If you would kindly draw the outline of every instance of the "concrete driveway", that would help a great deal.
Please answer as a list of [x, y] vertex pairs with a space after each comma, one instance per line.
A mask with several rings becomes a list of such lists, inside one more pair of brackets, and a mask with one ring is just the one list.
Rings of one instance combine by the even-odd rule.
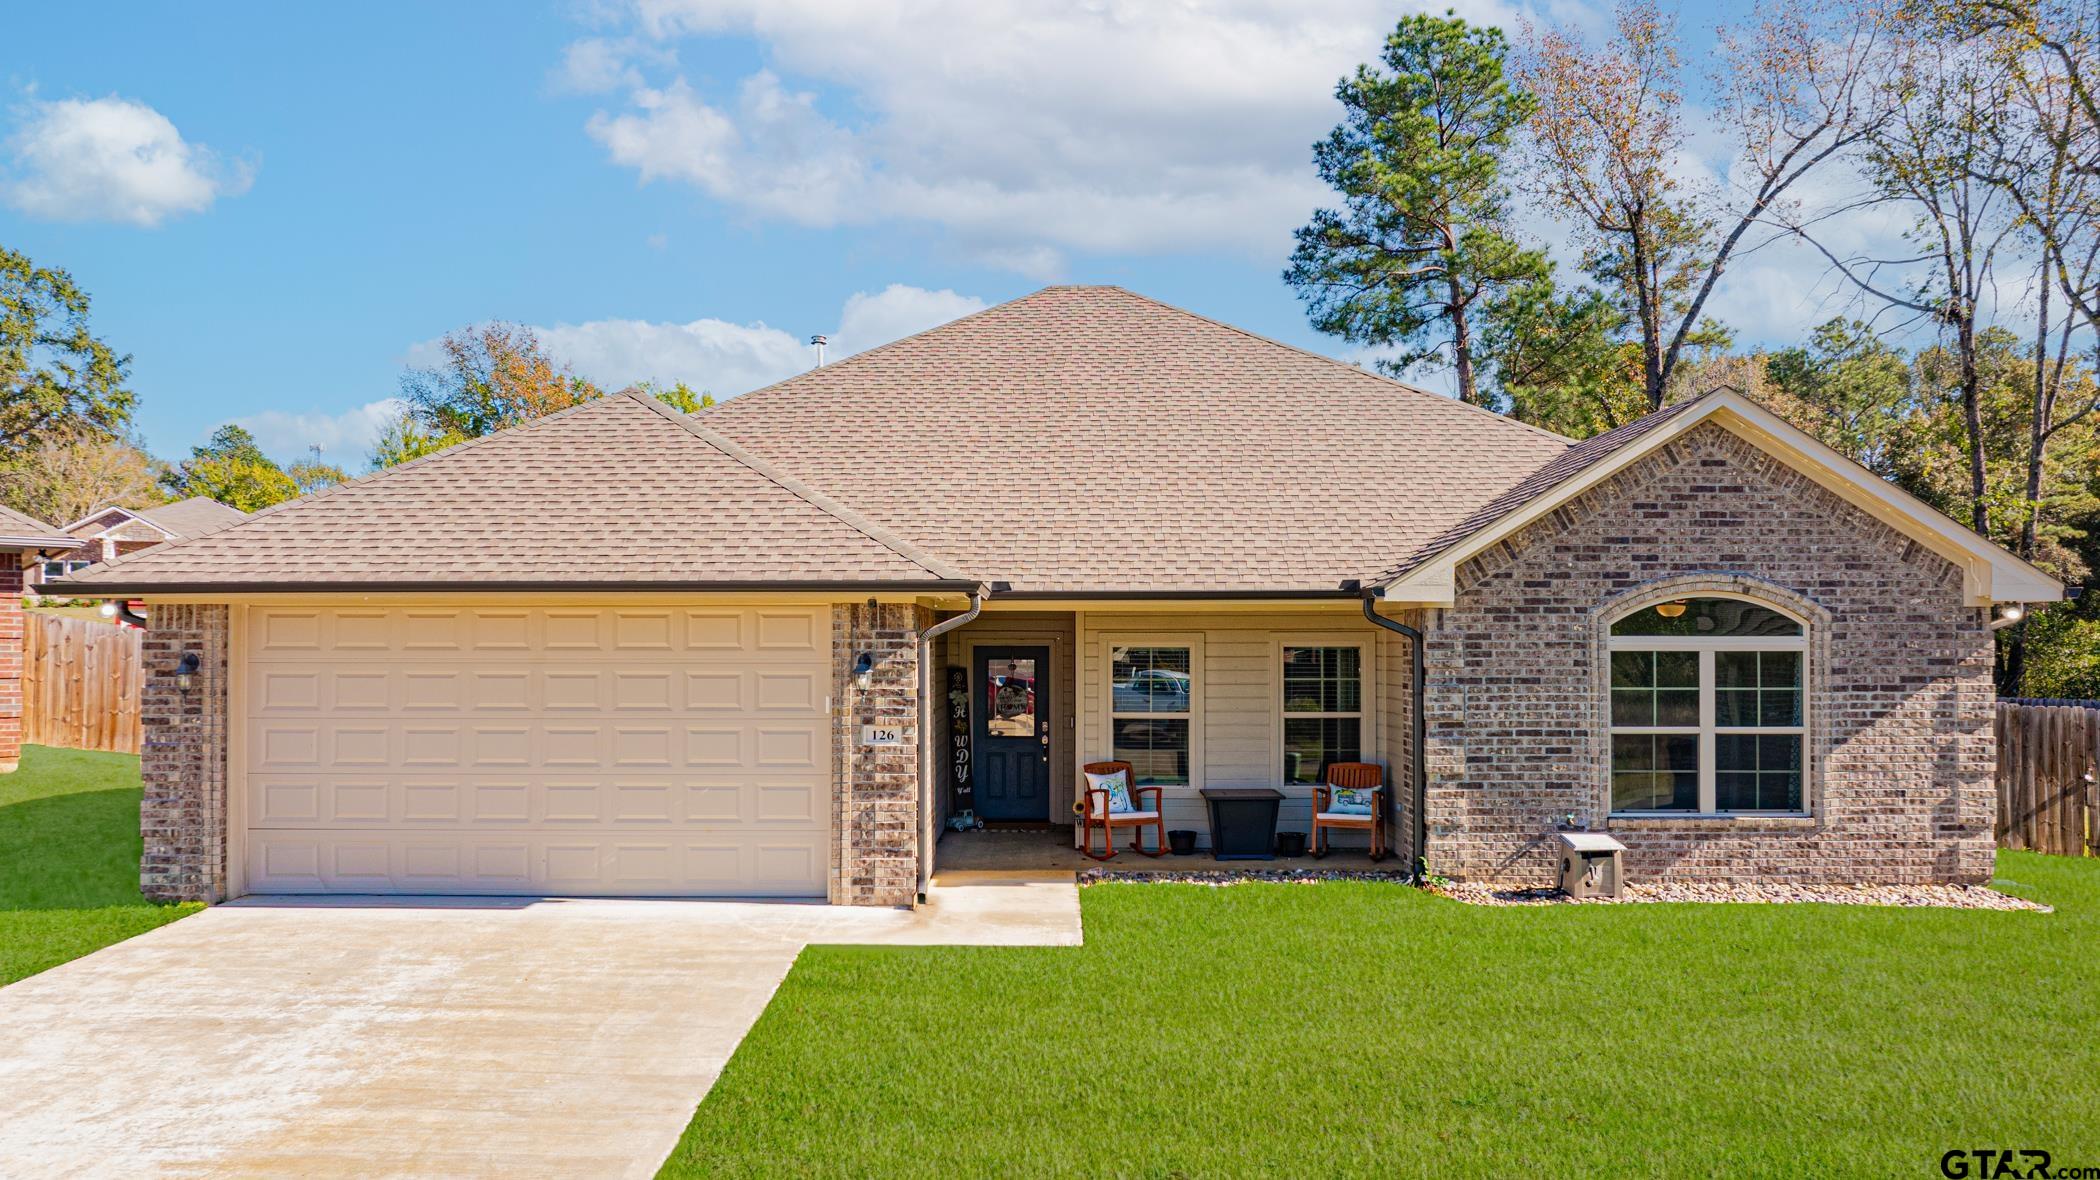
[[803, 946], [813, 943], [1068, 945], [1079, 942], [1077, 895], [1070, 879], [946, 874], [920, 912], [741, 902], [412, 899], [247, 899], [223, 905], [0, 990], [0, 1175], [652, 1176]]

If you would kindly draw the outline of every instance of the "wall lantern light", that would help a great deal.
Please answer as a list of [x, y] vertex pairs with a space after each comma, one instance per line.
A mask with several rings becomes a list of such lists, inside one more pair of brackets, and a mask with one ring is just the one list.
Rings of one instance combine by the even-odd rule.
[[858, 655], [853, 671], [853, 679], [857, 688], [864, 690], [869, 687], [872, 679], [873, 661], [871, 653], [863, 651]]
[[193, 687], [195, 678], [200, 663], [198, 655], [194, 652], [185, 652], [174, 670], [177, 686], [180, 691], [187, 692]]

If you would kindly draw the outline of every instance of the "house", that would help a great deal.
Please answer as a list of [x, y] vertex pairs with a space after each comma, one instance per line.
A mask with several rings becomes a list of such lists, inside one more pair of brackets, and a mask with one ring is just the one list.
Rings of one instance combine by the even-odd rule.
[[1392, 845], [1438, 874], [1539, 884], [1552, 880], [1556, 831], [1588, 826], [1623, 840], [1632, 878], [1979, 881], [1992, 870], [1992, 621], [2012, 605], [2060, 599], [2061, 585], [1731, 391], [1712, 392], [1581, 443], [1110, 287], [1054, 287], [685, 416], [645, 396], [612, 396], [67, 578], [67, 589], [149, 599], [144, 887], [155, 896], [216, 899], [251, 891], [811, 896], [855, 904], [911, 903], [933, 867], [942, 817], [961, 801], [988, 820], [1070, 824], [1081, 763], [1114, 756], [1163, 788], [1169, 826], [1202, 829], [1201, 787], [1282, 786], [1284, 827], [1306, 827], [1311, 787], [1329, 761], [1370, 760], [1389, 768]]
[[18, 768], [23, 730], [23, 680], [25, 672], [23, 594], [30, 571], [38, 564], [40, 554], [68, 545], [72, 540], [61, 529], [0, 505], [0, 773], [10, 773]]
[[63, 532], [75, 540], [73, 547], [64, 551], [46, 550], [46, 556], [31, 573], [30, 585], [61, 577], [98, 562], [156, 545], [191, 537], [247, 519], [248, 514], [201, 495], [150, 508], [134, 509], [113, 505], [102, 507], [63, 528]]

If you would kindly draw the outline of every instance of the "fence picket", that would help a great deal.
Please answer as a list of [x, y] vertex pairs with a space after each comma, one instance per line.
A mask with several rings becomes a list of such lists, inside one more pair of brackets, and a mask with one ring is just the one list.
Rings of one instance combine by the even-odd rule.
[[31, 612], [25, 616], [24, 671], [24, 740], [32, 744], [133, 753], [140, 752], [142, 725], [139, 711], [141, 631], [98, 621]]
[[2100, 702], [2047, 701], [2000, 701], [1993, 716], [1998, 756], [1993, 776], [2000, 810], [1994, 825], [1998, 846], [2072, 856], [2100, 855], [2100, 774]]

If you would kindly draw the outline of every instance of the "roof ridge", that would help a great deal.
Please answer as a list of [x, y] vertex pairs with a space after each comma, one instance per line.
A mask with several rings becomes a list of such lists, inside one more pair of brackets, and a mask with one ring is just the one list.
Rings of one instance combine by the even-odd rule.
[[330, 485], [314, 492], [258, 509], [241, 519], [227, 522], [194, 534], [127, 554], [121, 554], [97, 564], [101, 568], [115, 568], [145, 557], [241, 528], [297, 506], [321, 501], [351, 488], [367, 485], [419, 467], [432, 460], [481, 445], [495, 439], [510, 437], [605, 403], [610, 395], [602, 396], [486, 434], [465, 439], [433, 452]]
[[1119, 285], [1104, 285], [1101, 289], [1112, 290], [1135, 299], [1206, 323], [1253, 340], [1289, 350], [1422, 396], [1429, 397], [1485, 415], [1494, 420], [1513, 425], [1569, 447], [1578, 442], [1505, 414], [1399, 380], [1388, 375], [1214, 318]]
[[1058, 286], [1047, 286], [1033, 291], [940, 323], [910, 334], [851, 354], [829, 364], [822, 364], [741, 394], [732, 395], [698, 412], [701, 417], [723, 408], [733, 401], [743, 402], [758, 395], [767, 393], [819, 372], [836, 371], [941, 330], [965, 323], [1036, 297], [1053, 290], [1066, 289]]
[[897, 534], [786, 474], [766, 461], [648, 393], [631, 388], [610, 396], [625, 396], [673, 422], [733, 460], [930, 573], [947, 580], [968, 580], [968, 575], [956, 567], [917, 548]]

